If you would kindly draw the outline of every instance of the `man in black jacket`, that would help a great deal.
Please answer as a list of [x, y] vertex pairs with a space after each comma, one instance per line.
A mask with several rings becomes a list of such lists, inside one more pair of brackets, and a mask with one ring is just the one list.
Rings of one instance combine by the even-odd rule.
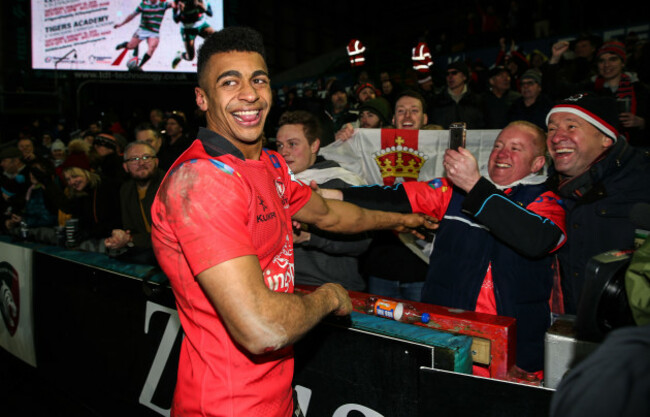
[[479, 129], [484, 128], [484, 124], [483, 112], [479, 95], [470, 90], [469, 83], [470, 75], [468, 66], [460, 60], [451, 64], [447, 67], [446, 76], [447, 88], [441, 91], [435, 98], [433, 108], [431, 112], [432, 118], [431, 122], [441, 126], [445, 129], [448, 129], [450, 124], [457, 122], [465, 122], [468, 129]]
[[566, 313], [575, 314], [585, 282], [586, 263], [594, 256], [610, 250], [621, 250], [632, 249], [634, 244], [635, 228], [629, 217], [632, 206], [640, 202], [650, 202], [648, 187], [650, 183], [650, 158], [630, 145], [619, 133], [616, 101], [612, 98], [583, 93], [567, 98], [552, 108], [547, 117], [548, 129], [547, 146], [553, 162], [549, 174], [549, 187], [562, 197], [567, 210], [567, 243], [559, 252]]
[[111, 237], [105, 239], [105, 246], [110, 250], [123, 252], [122, 257], [134, 262], [155, 264], [156, 260], [152, 250], [151, 235], [151, 205], [165, 173], [158, 168], [158, 161], [155, 150], [152, 146], [145, 142], [131, 142], [125, 149], [123, 166], [130, 178], [122, 185], [120, 192], [121, 210], [123, 229], [113, 229]]
[[525, 120], [535, 124], [545, 131], [546, 127], [546, 116], [555, 103], [543, 92], [542, 85], [542, 76], [541, 72], [535, 69], [529, 69], [522, 74], [519, 81], [521, 94], [522, 96], [513, 103], [509, 110], [508, 117], [509, 121], [521, 120]]

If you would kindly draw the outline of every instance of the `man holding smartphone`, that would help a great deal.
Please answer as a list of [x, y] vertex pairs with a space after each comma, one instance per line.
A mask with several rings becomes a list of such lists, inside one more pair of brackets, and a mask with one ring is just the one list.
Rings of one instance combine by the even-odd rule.
[[545, 165], [545, 133], [538, 127], [528, 122], [520, 121], [511, 123], [501, 131], [496, 140], [488, 162], [488, 177], [481, 177], [475, 157], [463, 147], [445, 152], [444, 160], [447, 176], [427, 182], [407, 182], [392, 188], [379, 186], [353, 187], [335, 192], [324, 190], [325, 197], [342, 199], [369, 208], [389, 207], [402, 212], [422, 212], [441, 219], [436, 235], [422, 294], [421, 302], [517, 318], [517, 366], [541, 379], [544, 359], [544, 335], [550, 324], [549, 300], [553, 286], [554, 270], [554, 253], [565, 242], [564, 211], [558, 196], [548, 190], [545, 185], [546, 175], [541, 174]]

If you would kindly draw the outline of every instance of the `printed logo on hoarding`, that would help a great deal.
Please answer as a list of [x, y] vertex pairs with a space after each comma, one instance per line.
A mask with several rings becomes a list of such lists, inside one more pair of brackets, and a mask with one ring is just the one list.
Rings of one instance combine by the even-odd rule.
[[108, 56], [100, 56], [90, 55], [88, 59], [89, 63], [92, 64], [110, 64], [112, 61], [112, 57]]
[[17, 329], [19, 321], [20, 303], [18, 274], [14, 268], [7, 262], [0, 262], [0, 312], [6, 327], [12, 337]]
[[45, 63], [48, 63], [53, 62], [56, 64], [82, 64], [86, 62], [83, 60], [65, 58], [65, 57], [50, 56], [46, 56], [44, 59]]

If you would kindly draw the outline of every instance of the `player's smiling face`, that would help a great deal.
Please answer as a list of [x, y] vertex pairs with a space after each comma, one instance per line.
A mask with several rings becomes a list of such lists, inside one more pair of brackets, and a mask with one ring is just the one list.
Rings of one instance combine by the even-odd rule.
[[271, 92], [269, 75], [263, 57], [255, 52], [233, 52], [215, 53], [209, 61], [202, 85], [205, 89], [197, 88], [197, 103], [202, 110], [206, 112], [206, 119], [208, 128], [220, 134], [236, 145], [240, 144], [245, 146], [260, 142], [263, 131], [264, 123], [271, 104]]

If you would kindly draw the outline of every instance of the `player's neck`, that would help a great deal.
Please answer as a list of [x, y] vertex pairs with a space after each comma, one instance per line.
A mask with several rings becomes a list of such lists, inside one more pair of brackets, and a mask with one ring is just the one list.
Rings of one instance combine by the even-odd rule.
[[261, 137], [257, 140], [253, 142], [249, 142], [243, 141], [223, 135], [222, 136], [238, 149], [243, 155], [245, 159], [255, 160], [259, 160], [261, 155], [262, 147], [262, 139]]
[[228, 141], [242, 153], [245, 159], [258, 160], [260, 159], [263, 143], [263, 133], [256, 139], [252, 139], [244, 137], [242, 138], [238, 138], [235, 133], [222, 126], [221, 127], [215, 123], [211, 123], [208, 119], [207, 128], [210, 130], [218, 134]]
[[260, 139], [254, 143], [250, 144], [241, 142], [235, 143], [234, 144], [243, 154], [246, 159], [259, 160], [261, 155], [262, 147], [262, 140]]

